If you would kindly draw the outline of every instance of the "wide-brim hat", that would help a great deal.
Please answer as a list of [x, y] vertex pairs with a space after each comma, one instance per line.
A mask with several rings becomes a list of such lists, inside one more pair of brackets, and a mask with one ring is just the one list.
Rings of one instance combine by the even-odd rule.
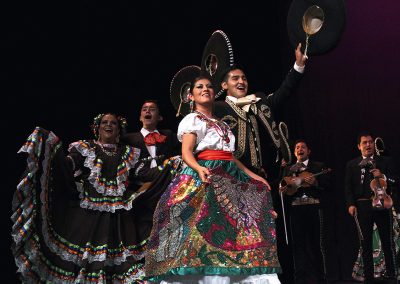
[[293, 0], [288, 11], [287, 22], [287, 27], [289, 39], [293, 47], [296, 48], [298, 43], [302, 42], [302, 49], [303, 53], [306, 45], [306, 33], [303, 28], [303, 17], [307, 9], [315, 5], [322, 9], [323, 13], [323, 22], [319, 31], [309, 36], [309, 44], [307, 52], [308, 55], [320, 55], [328, 52], [337, 46], [345, 27], [346, 17], [346, 12], [344, 0]]
[[190, 65], [192, 66], [187, 66], [179, 70], [174, 76], [171, 82], [170, 87], [170, 98], [173, 105], [177, 112], [176, 116], [182, 115], [184, 116], [190, 112], [189, 100], [188, 95], [190, 92], [190, 86], [192, 81], [197, 77], [201, 75], [201, 71], [200, 67], [195, 65]]
[[222, 77], [227, 68], [234, 64], [233, 49], [230, 41], [226, 34], [222, 30], [217, 30], [212, 34], [207, 43], [203, 51], [202, 59], [201, 64], [201, 74], [209, 77], [211, 81], [214, 86], [215, 93], [215, 97], [218, 98], [224, 91], [221, 86]]

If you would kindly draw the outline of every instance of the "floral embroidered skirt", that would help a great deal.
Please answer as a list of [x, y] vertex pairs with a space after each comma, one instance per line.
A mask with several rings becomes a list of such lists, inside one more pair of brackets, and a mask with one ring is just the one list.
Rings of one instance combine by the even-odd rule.
[[210, 183], [206, 184], [201, 182], [197, 173], [188, 166], [180, 174], [176, 176], [162, 196], [154, 214], [153, 227], [148, 243], [145, 268], [146, 278], [153, 282], [160, 282], [161, 280], [176, 279], [181, 275], [183, 279], [195, 276], [213, 275], [239, 277], [253, 275], [272, 274], [281, 272], [277, 254], [275, 223], [272, 214], [272, 201], [270, 193], [265, 185], [251, 178], [237, 167], [233, 161], [209, 160], [201, 160], [198, 164], [211, 169]]

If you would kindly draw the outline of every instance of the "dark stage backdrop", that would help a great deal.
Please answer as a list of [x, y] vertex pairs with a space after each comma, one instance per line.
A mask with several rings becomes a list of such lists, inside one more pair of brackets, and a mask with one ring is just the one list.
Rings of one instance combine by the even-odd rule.
[[[128, 120], [130, 132], [139, 130], [139, 112], [142, 101], [146, 99], [156, 99], [160, 101], [165, 119], [162, 127], [176, 129], [180, 119], [174, 117], [175, 111], [169, 101], [169, 84], [174, 74], [183, 66], [200, 64], [203, 48], [213, 31], [221, 29], [228, 35], [233, 45], [235, 61], [243, 65], [249, 79], [250, 91], [273, 91], [278, 88], [286, 73], [294, 63], [294, 48], [289, 44], [286, 28], [286, 17], [290, 1], [248, 1], [240, 3], [209, 1], [175, 3], [164, 1], [125, 2], [102, 5], [92, 2], [84, 2], [75, 6], [56, 4], [27, 4], [9, 8], [5, 33], [2, 37], [3, 60], [1, 74], [6, 113], [6, 149], [5, 186], [3, 190], [1, 264], [11, 283], [17, 279], [15, 275], [16, 267], [10, 253], [11, 200], [18, 178], [24, 170], [24, 157], [15, 154], [35, 126], [39, 125], [56, 133], [66, 145], [78, 139], [92, 138], [89, 127], [93, 117], [100, 112], [111, 111], [124, 115]], [[347, 1], [347, 26], [338, 48], [327, 54], [310, 58], [304, 78], [299, 88], [280, 114], [280, 119], [288, 122], [291, 139], [303, 137], [310, 141], [313, 159], [323, 161], [334, 169], [335, 185], [329, 196], [332, 200], [326, 208], [329, 234], [328, 268], [329, 276], [334, 279], [350, 278], [352, 264], [357, 252], [357, 240], [354, 224], [346, 214], [343, 199], [344, 162], [357, 155], [356, 136], [361, 129], [367, 129], [383, 138], [387, 147], [396, 159], [400, 161], [398, 116], [400, 87], [397, 71], [400, 65], [400, 26], [395, 18], [400, 6], [397, 0], [389, 0], [383, 5], [376, 1]], [[290, 268], [291, 259], [287, 254], [281, 262]], [[283, 277], [290, 283], [290, 275]]]

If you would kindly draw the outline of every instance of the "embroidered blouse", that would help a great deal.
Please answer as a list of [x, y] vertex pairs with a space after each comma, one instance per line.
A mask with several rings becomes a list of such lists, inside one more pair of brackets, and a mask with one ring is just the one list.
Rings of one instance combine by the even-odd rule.
[[216, 119], [208, 117], [198, 112], [194, 112], [185, 116], [180, 123], [178, 127], [178, 133], [177, 131], [178, 140], [182, 143], [182, 135], [188, 133], [192, 133], [196, 135], [196, 144], [194, 154], [206, 149], [215, 150], [222, 150], [232, 152], [234, 152], [235, 138], [228, 125], [225, 123]]

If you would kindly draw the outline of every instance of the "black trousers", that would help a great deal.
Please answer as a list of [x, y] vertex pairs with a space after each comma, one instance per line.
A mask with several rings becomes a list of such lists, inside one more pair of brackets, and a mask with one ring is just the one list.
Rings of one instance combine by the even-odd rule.
[[379, 210], [373, 209], [372, 206], [371, 200], [359, 200], [356, 204], [361, 231], [364, 239], [361, 243], [362, 253], [362, 259], [364, 267], [364, 276], [366, 280], [372, 280], [374, 275], [372, 243], [373, 227], [374, 222], [377, 226], [385, 259], [386, 271], [386, 275], [390, 277], [395, 277], [395, 249], [393, 237], [393, 220], [392, 211], [387, 209]]
[[294, 265], [294, 279], [296, 284], [311, 283], [317, 283], [325, 281], [325, 242], [322, 210], [320, 209], [319, 205], [296, 205], [291, 207], [291, 215], [290, 222], [292, 238]]

